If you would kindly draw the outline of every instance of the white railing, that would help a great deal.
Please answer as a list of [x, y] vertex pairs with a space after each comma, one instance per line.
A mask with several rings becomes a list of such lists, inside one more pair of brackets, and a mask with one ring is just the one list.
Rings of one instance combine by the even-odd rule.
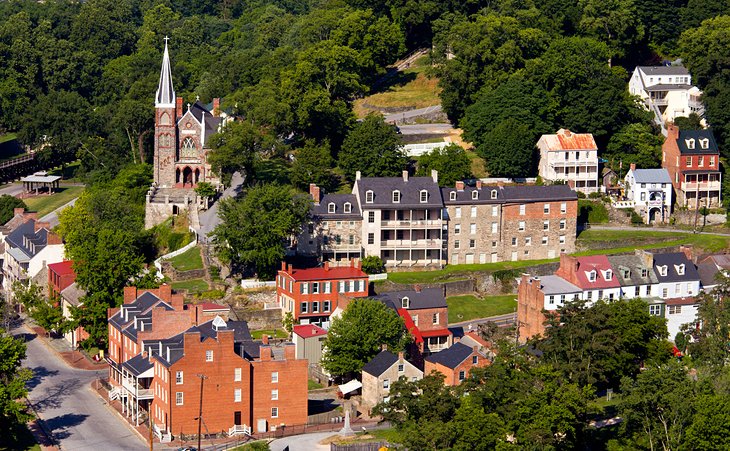
[[192, 231], [195, 235], [194, 239], [189, 243], [181, 248], [175, 251], [173, 251], [158, 258], [154, 261], [154, 265], [157, 269], [157, 275], [161, 280], [164, 276], [162, 270], [162, 265], [161, 263], [163, 260], [167, 260], [177, 256], [189, 250], [197, 245], [197, 232], [191, 228], [190, 231]]
[[276, 281], [262, 281], [255, 279], [245, 279], [241, 281], [241, 287], [244, 289], [249, 289], [262, 288], [271, 287], [276, 288]]
[[423, 239], [419, 240], [387, 240], [383, 241], [382, 246], [384, 248], [417, 249], [432, 248], [440, 248], [443, 242], [441, 239]]
[[121, 387], [117, 386], [114, 386], [109, 392], [109, 400], [114, 400], [118, 398], [120, 398], [122, 391]]
[[635, 201], [631, 200], [628, 200], [624, 201], [616, 201], [612, 202], [612, 207], [621, 209], [622, 208], [634, 208], [636, 204]]
[[387, 280], [388, 276], [388, 274], [386, 273], [383, 273], [379, 274], [372, 274], [368, 276], [369, 281]]
[[231, 436], [239, 434], [251, 435], [252, 431], [251, 427], [249, 427], [245, 425], [233, 425], [229, 430], [228, 435]]
[[682, 188], [686, 191], [691, 191], [699, 189], [700, 190], [719, 190], [721, 187], [721, 183], [718, 181], [711, 182], [702, 182], [698, 183], [694, 182], [685, 182]]
[[438, 142], [436, 143], [428, 143], [406, 144], [402, 148], [408, 156], [420, 156], [426, 153], [428, 153], [438, 148], [442, 148], [447, 146], [451, 143], [445, 142]]
[[431, 225], [440, 227], [444, 222], [440, 219], [415, 219], [413, 220], [385, 220], [381, 221], [381, 226], [386, 227], [411, 226], [427, 226]]
[[153, 423], [153, 431], [155, 435], [161, 443], [168, 443], [172, 441], [172, 437], [171, 433], [162, 431], [157, 425]]

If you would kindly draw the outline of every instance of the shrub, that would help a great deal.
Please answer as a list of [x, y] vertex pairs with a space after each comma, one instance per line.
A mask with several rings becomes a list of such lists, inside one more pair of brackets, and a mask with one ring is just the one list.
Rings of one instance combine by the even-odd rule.
[[602, 197], [602, 194], [599, 192], [593, 192], [588, 195], [589, 200], [590, 199], [598, 199]]
[[223, 298], [225, 295], [225, 291], [218, 289], [214, 289], [206, 291], [195, 294], [195, 297], [199, 299], [205, 299], [214, 300]]
[[602, 203], [594, 201], [584, 200], [579, 200], [578, 204], [579, 206], [579, 211], [578, 222], [581, 224], [589, 223], [593, 224], [598, 223], [605, 223], [609, 221], [608, 209]]
[[378, 256], [373, 255], [364, 258], [362, 262], [362, 270], [367, 274], [377, 274], [385, 272], [385, 267], [382, 259]]
[[586, 197], [585, 193], [581, 192], [582, 191], [577, 191], [577, 197], [580, 199], [585, 199]]
[[631, 218], [631, 223], [635, 225], [640, 225], [644, 224], [643, 218], [635, 211], [632, 209], [629, 214]]

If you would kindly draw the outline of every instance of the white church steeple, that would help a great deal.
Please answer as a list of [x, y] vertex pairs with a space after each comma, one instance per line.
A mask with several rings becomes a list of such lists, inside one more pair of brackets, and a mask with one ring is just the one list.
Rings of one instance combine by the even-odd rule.
[[155, 108], [175, 108], [175, 95], [172, 78], [170, 61], [167, 42], [170, 38], [164, 37], [165, 45], [159, 83], [155, 99]]

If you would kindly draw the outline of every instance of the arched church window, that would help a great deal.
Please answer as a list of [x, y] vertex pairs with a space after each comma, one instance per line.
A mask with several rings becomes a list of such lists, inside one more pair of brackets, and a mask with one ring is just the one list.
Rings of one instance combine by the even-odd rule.
[[190, 137], [186, 137], [183, 142], [181, 152], [181, 158], [197, 158], [197, 151], [194, 140]]
[[168, 134], [164, 134], [160, 136], [159, 141], [159, 145], [163, 147], [170, 147], [172, 143], [171, 140], [171, 136]]
[[167, 112], [163, 112], [160, 116], [160, 117], [159, 121], [160, 125], [170, 125], [171, 123], [170, 116]]

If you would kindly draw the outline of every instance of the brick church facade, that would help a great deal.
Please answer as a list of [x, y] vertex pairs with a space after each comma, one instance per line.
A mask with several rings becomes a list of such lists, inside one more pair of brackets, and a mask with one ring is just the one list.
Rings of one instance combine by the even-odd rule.
[[220, 99], [216, 98], [210, 105], [204, 105], [200, 101], [184, 106], [182, 97], [176, 97], [173, 84], [168, 46], [166, 42], [164, 51], [159, 83], [155, 98], [155, 121], [153, 175], [154, 182], [147, 196], [146, 226], [151, 227], [162, 222], [169, 217], [184, 211], [199, 210], [201, 203], [193, 189], [201, 182], [207, 182], [220, 187], [220, 179], [212, 170], [207, 158], [210, 149], [208, 140], [211, 136], [219, 131], [227, 119], [220, 111]]

